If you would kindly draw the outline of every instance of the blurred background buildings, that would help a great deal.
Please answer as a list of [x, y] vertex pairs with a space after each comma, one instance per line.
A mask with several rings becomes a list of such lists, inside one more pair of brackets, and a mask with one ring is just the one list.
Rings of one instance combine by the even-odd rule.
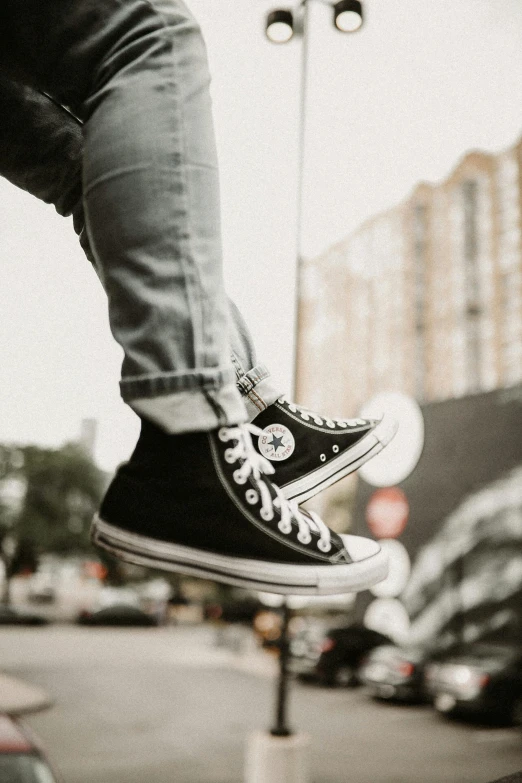
[[475, 152], [467, 154], [443, 183], [418, 185], [406, 201], [370, 219], [345, 240], [305, 263], [300, 311], [297, 388], [299, 400], [314, 409], [328, 411], [330, 415], [354, 416], [364, 402], [381, 391], [402, 391], [423, 403], [512, 386], [522, 381], [522, 139], [513, 147], [497, 155]]

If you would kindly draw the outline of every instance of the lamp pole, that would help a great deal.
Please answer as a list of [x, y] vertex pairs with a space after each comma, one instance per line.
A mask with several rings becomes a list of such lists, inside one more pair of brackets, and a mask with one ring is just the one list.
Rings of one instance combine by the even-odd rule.
[[[294, 398], [298, 398], [299, 344], [299, 337], [301, 330], [301, 309], [303, 264], [302, 235], [303, 217], [306, 126], [306, 116], [308, 84], [309, 34], [309, 6], [312, 0], [302, 0], [295, 9], [275, 9], [268, 14], [266, 25], [266, 35], [273, 43], [282, 44], [288, 42], [297, 31], [302, 38], [300, 86], [297, 188], [296, 243], [296, 262], [294, 328], [293, 385]], [[286, 713], [286, 703], [288, 688], [288, 676], [287, 665], [290, 653], [289, 648], [288, 626], [290, 614], [288, 604], [285, 598], [282, 609], [283, 615], [282, 621], [280, 666], [277, 699], [276, 719], [271, 734], [277, 736], [289, 736], [291, 733], [287, 726]], [[358, 0], [315, 0], [332, 9], [334, 26], [341, 32], [354, 32], [361, 28], [363, 20], [362, 3]]]
[[304, 171], [306, 128], [306, 109], [308, 89], [309, 24], [309, 0], [301, 0], [302, 16], [301, 20], [302, 29], [299, 118], [297, 192], [296, 239], [296, 263], [295, 286], [294, 323], [293, 381], [293, 388], [294, 400], [298, 397], [299, 342], [301, 322], [301, 304], [303, 259], [302, 240], [303, 207], [304, 195]]

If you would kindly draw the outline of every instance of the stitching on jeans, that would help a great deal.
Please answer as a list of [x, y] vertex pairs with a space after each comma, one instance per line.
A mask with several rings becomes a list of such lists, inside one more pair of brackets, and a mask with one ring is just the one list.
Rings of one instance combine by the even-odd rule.
[[[247, 395], [254, 405], [261, 411], [265, 410], [268, 407], [254, 389]], [[253, 398], [257, 398], [257, 401]], [[259, 406], [258, 404], [259, 401]]]
[[[182, 191], [181, 198], [183, 202], [185, 225], [188, 231], [181, 233], [180, 242], [185, 251], [186, 255], [182, 252], [178, 256], [183, 269], [186, 293], [190, 316], [195, 364], [198, 365], [199, 361], [200, 346], [197, 345], [195, 323], [199, 322], [199, 328], [203, 341], [203, 354], [207, 354], [207, 344], [205, 328], [206, 320], [203, 305], [204, 296], [198, 297], [194, 296], [187, 272], [186, 258], [190, 257], [191, 241], [193, 234], [193, 228], [190, 217], [187, 179], [184, 172], [183, 166], [179, 166]], [[174, 100], [174, 111], [179, 113], [179, 141], [182, 152], [180, 157], [186, 156], [186, 130], [183, 113], [180, 109], [180, 90], [172, 75], [174, 67], [174, 42], [170, 37], [168, 41], [170, 45], [171, 69], [169, 83], [172, 87]], [[147, 6], [149, 10], [161, 20], [164, 34], [168, 37], [170, 22], [164, 12], [157, 8], [151, 0], [138, 0]], [[198, 267], [194, 263], [189, 266], [200, 295], [204, 292]], [[199, 319], [194, 319], [194, 306], [196, 298], [200, 300]], [[196, 19], [188, 17], [188, 21], [193, 21], [197, 25]]]

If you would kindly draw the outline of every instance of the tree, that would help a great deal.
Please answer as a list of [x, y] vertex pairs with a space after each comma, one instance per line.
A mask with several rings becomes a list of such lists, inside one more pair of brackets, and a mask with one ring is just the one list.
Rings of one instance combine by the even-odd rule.
[[37, 556], [42, 553], [77, 554], [90, 551], [89, 529], [92, 517], [99, 504], [105, 483], [105, 477], [81, 447], [71, 444], [58, 449], [46, 449], [34, 446], [20, 447], [0, 446], [0, 556], [3, 560], [7, 583], [10, 576], [22, 569], [35, 570]]

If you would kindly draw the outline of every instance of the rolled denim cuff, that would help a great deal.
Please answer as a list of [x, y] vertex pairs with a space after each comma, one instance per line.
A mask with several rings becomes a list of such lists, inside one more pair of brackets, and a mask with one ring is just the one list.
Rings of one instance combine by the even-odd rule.
[[179, 372], [166, 372], [133, 376], [124, 376], [120, 382], [120, 392], [124, 401], [131, 404], [133, 400], [140, 398], [153, 398], [185, 391], [216, 391], [234, 382], [235, 378], [234, 369], [230, 366], [231, 365]]
[[265, 365], [259, 364], [245, 373], [237, 358], [233, 355], [232, 360], [236, 373], [236, 384], [242, 396], [248, 415], [250, 421], [254, 420], [256, 416], [277, 400], [284, 392], [274, 384], [269, 371]]
[[137, 414], [151, 420], [166, 431], [172, 434], [209, 431], [222, 426], [231, 426], [248, 421], [248, 416], [243, 400], [233, 382], [219, 389], [202, 389], [186, 390], [155, 397], [140, 398], [129, 401], [130, 405]]

